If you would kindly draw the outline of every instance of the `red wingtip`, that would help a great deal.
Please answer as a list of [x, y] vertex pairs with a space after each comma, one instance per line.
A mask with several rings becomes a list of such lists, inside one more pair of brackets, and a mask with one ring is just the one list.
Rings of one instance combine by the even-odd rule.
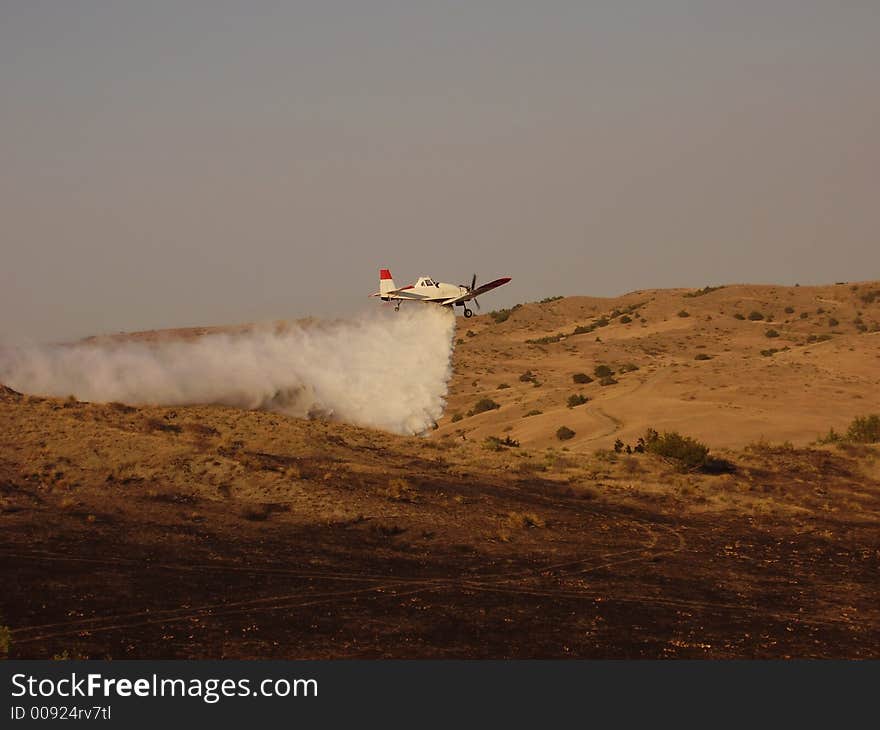
[[380, 279], [383, 280], [388, 280], [393, 279], [391, 275], [390, 270], [386, 269], [381, 269], [380, 272]]

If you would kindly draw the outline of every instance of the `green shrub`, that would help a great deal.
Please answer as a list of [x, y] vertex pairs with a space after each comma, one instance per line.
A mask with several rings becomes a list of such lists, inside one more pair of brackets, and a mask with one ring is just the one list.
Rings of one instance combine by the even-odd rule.
[[628, 315], [624, 315], [620, 317], [619, 321], [624, 324], [628, 324], [632, 322], [632, 318]]
[[501, 451], [505, 448], [516, 448], [520, 446], [520, 442], [516, 440], [512, 439], [508, 436], [503, 439], [495, 436], [488, 436], [483, 443], [483, 448], [492, 451]]
[[525, 413], [523, 417], [528, 417], [540, 415], [543, 413], [541, 410], [535, 409], [533, 409]]
[[693, 470], [705, 467], [708, 461], [709, 450], [706, 445], [690, 437], [683, 436], [676, 432], [666, 432], [659, 434], [655, 429], [649, 429], [644, 438], [645, 447], [646, 451], [676, 462], [679, 467], [686, 470]]
[[566, 335], [560, 333], [556, 335], [552, 335], [534, 339], [527, 339], [525, 344], [535, 344], [539, 345], [550, 344], [558, 342], [563, 339]]
[[625, 307], [623, 311], [629, 314], [636, 314], [638, 309], [642, 306], [647, 303], [645, 300], [641, 302], [637, 302], [629, 305]]
[[559, 300], [563, 299], [563, 295], [559, 295], [555, 296], [551, 296], [544, 298], [539, 301], [540, 304], [544, 304], [553, 302]]
[[608, 386], [613, 385], [619, 383], [614, 377], [610, 376], [605, 376], [607, 377], [602, 377], [599, 381], [600, 386]]
[[694, 358], [695, 360], [702, 361], [711, 360], [712, 356], [705, 353], [698, 353]]
[[451, 423], [455, 423], [463, 419], [463, 414], [459, 412], [457, 412], [451, 416]]
[[497, 386], [497, 390], [508, 389], [512, 386], [506, 383], [502, 383]]
[[820, 444], [828, 444], [839, 443], [843, 441], [844, 437], [840, 434], [835, 431], [833, 427], [831, 427], [827, 435], [823, 437], [821, 436], [816, 440]]
[[839, 321], [835, 318], [831, 317], [828, 320], [828, 325], [831, 327], [835, 327], [839, 325]]
[[501, 323], [505, 321], [511, 316], [512, 310], [510, 309], [501, 309], [499, 310], [491, 311], [489, 315], [495, 323]]
[[866, 304], [871, 304], [878, 299], [880, 299], [880, 290], [874, 290], [863, 293], [860, 297], [861, 301]]
[[614, 371], [607, 365], [599, 365], [594, 368], [594, 375], [598, 378], [610, 377], [614, 375]]
[[572, 375], [572, 379], [574, 383], [579, 384], [587, 384], [593, 382], [593, 378], [583, 372], [579, 372]]
[[609, 320], [605, 317], [601, 317], [594, 321], [593, 326], [596, 327], [604, 327], [609, 324]]
[[851, 441], [861, 443], [876, 443], [880, 442], [880, 415], [876, 414], [872, 414], [867, 416], [854, 418], [847, 431], [846, 438]]
[[640, 367], [634, 363], [627, 363], [620, 366], [619, 371], [622, 375], [624, 373], [638, 371]]
[[574, 394], [568, 397], [567, 403], [567, 407], [572, 408], [587, 403], [589, 399], [585, 396], [581, 394]]
[[522, 382], [533, 382], [536, 380], [536, 376], [532, 372], [531, 370], [528, 370], [519, 376], [519, 380]]
[[765, 316], [761, 312], [753, 310], [748, 316], [749, 321], [761, 321], [765, 319]]
[[775, 338], [780, 336], [779, 332], [777, 330], [773, 329], [769, 329], [765, 332], [765, 336], [769, 338]]
[[794, 309], [794, 308], [790, 306], [786, 306], [784, 310], [786, 314], [793, 314], [795, 310]]
[[742, 314], [738, 312], [733, 315], [735, 319], [740, 320], [745, 320], [745, 316]]
[[685, 293], [683, 297], [689, 298], [693, 298], [706, 295], [714, 291], [724, 288], [723, 286], [719, 286], [713, 287], [708, 285], [704, 287], [693, 292]]
[[477, 402], [469, 415], [473, 415], [501, 408], [500, 404], [489, 398], [484, 397], [477, 401]]
[[557, 430], [556, 435], [558, 440], [563, 441], [568, 440], [572, 438], [576, 435], [576, 432], [565, 426], [562, 426]]
[[685, 310], [680, 310], [677, 314], [678, 317], [685, 318], [689, 317], [691, 315]]
[[580, 325], [575, 327], [573, 334], [574, 335], [586, 334], [594, 331], [595, 327], [592, 325], [584, 325], [582, 326]]

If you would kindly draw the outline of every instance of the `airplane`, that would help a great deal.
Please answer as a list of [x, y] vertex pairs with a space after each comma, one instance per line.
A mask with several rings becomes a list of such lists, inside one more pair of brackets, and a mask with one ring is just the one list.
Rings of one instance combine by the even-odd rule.
[[477, 296], [512, 281], [510, 277], [504, 277], [476, 287], [476, 274], [473, 275], [471, 285], [457, 285], [434, 281], [430, 276], [422, 276], [412, 285], [397, 289], [389, 269], [380, 269], [379, 291], [369, 296], [379, 297], [384, 301], [396, 300], [395, 311], [399, 311], [401, 301], [418, 301], [438, 304], [449, 307], [464, 307], [464, 315], [467, 319], [473, 316], [473, 311], [467, 306], [466, 302], [473, 300], [479, 310], [480, 307]]

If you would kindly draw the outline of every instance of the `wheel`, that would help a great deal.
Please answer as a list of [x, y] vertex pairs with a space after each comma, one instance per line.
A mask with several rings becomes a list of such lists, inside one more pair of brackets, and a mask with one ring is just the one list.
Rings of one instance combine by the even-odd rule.
[[465, 306], [464, 313], [465, 318], [471, 318], [473, 315], [473, 311]]
[[394, 309], [396, 312], [400, 310], [400, 303], [397, 303], [394, 308]]

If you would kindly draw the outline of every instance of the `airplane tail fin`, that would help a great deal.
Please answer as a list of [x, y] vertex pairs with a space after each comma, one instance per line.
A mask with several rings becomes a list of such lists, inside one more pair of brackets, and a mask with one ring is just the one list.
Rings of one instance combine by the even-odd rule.
[[385, 297], [389, 293], [395, 290], [396, 288], [395, 284], [391, 275], [390, 270], [386, 269], [381, 269], [380, 272], [379, 293], [380, 297]]

